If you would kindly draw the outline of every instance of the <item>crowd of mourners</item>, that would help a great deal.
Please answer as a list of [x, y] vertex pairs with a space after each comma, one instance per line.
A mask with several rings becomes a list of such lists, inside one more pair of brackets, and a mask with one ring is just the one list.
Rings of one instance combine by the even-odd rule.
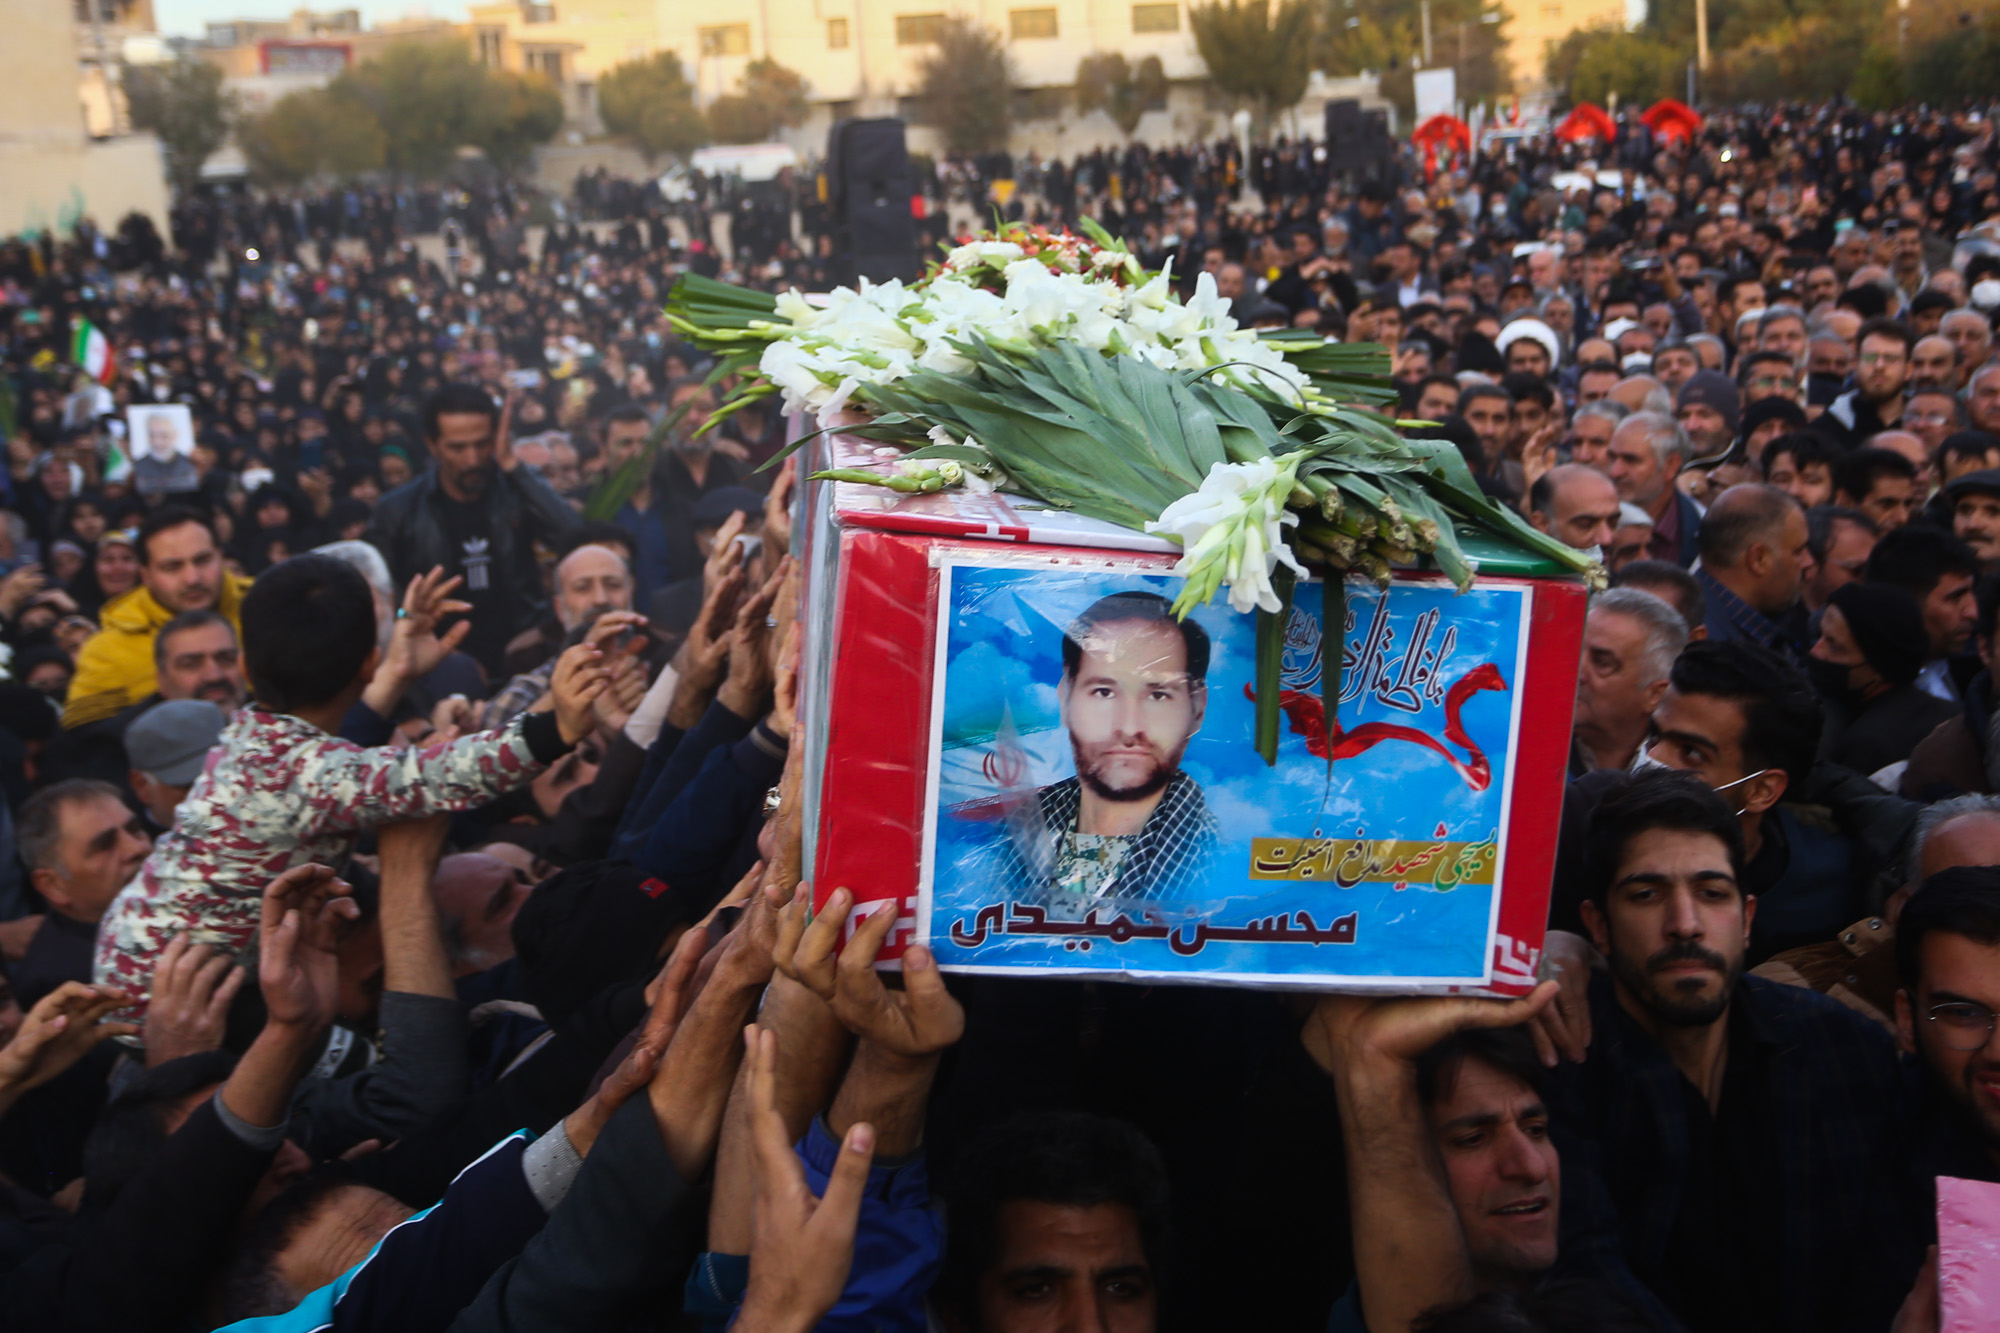
[[[1610, 146], [1535, 138], [1430, 173], [1409, 155], [1355, 181], [1309, 142], [943, 164], [934, 180], [1030, 221], [1098, 219], [1190, 286], [1208, 272], [1240, 321], [1386, 345], [1409, 430], [1454, 443], [1490, 494], [1610, 571], [1586, 618], [1542, 985], [1524, 999], [1338, 997], [946, 975], [919, 945], [892, 976], [871, 966], [895, 919], [802, 886], [795, 459], [771, 464], [794, 425], [756, 404], [697, 434], [722, 385], [659, 309], [677, 272], [813, 288], [834, 260], [823, 218], [719, 247], [700, 210], [594, 174], [562, 208], [509, 187], [186, 199], [167, 239], [143, 221], [0, 242], [0, 974], [0, 1325], [11, 1330], [924, 1330], [1643, 1330], [1926, 1333], [1939, 1327], [1936, 1179], [2000, 1182], [2000, 152], [1984, 114], [1793, 107], [1715, 115], [1698, 134], [1660, 141], [1632, 120]], [[185, 406], [192, 442], [128, 427], [130, 407]]]

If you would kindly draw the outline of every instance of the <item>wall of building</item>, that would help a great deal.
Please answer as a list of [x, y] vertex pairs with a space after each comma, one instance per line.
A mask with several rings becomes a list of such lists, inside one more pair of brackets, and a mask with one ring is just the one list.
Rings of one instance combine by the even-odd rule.
[[[69, 5], [39, 2], [11, 7], [6, 32], [6, 77], [0, 80], [0, 237], [25, 230], [67, 225], [86, 214], [108, 230], [134, 208], [152, 217], [163, 234], [167, 233], [169, 199], [158, 142], [149, 134], [94, 141], [88, 137], [80, 88], [78, 41]], [[150, 6], [134, 11], [150, 22]]]
[[1517, 91], [1530, 94], [1545, 89], [1544, 66], [1548, 46], [1559, 42], [1573, 30], [1601, 26], [1623, 28], [1627, 22], [1627, 0], [1502, 0], [1502, 7], [1508, 18], [1508, 57]]
[[51, 228], [65, 229], [85, 215], [108, 232], [133, 210], [151, 217], [162, 236], [171, 236], [168, 219], [170, 197], [158, 142], [150, 133], [94, 142], [79, 135], [67, 144], [50, 139], [32, 142], [0, 138], [0, 236]]

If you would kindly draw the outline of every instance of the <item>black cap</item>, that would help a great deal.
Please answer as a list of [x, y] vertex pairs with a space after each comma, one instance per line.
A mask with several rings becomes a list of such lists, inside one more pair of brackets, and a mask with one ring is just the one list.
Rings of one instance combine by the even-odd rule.
[[1983, 494], [2000, 496], [2000, 469], [1983, 469], [1967, 473], [1953, 480], [1944, 487], [1944, 493], [1948, 501], [1954, 505], [1965, 494]]
[[745, 486], [722, 486], [699, 497], [692, 508], [690, 520], [695, 528], [719, 528], [733, 513], [742, 512], [751, 517], [761, 516], [766, 501], [763, 496]]

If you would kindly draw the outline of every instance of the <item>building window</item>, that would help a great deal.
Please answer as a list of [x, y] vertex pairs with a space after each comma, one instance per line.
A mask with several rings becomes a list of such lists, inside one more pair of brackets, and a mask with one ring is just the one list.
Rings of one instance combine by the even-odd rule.
[[1055, 8], [1031, 8], [1010, 10], [1010, 34], [1012, 40], [1044, 39], [1058, 37], [1058, 14]]
[[483, 66], [496, 69], [502, 67], [502, 46], [505, 30], [492, 28], [482, 28], [477, 31], [479, 61]]
[[560, 51], [530, 51], [526, 57], [526, 65], [530, 71], [542, 74], [553, 83], [560, 84], [562, 80], [562, 56]]
[[827, 42], [829, 49], [847, 49], [849, 45], [849, 19], [842, 17], [827, 20]]
[[735, 56], [748, 54], [750, 46], [749, 25], [740, 23], [699, 28], [699, 43], [702, 56]]
[[914, 45], [933, 44], [938, 40], [945, 17], [941, 12], [932, 14], [898, 15], [895, 20], [895, 36], [898, 45]]
[[1179, 4], [1146, 3], [1132, 5], [1132, 30], [1136, 33], [1174, 32], [1180, 30], [1180, 11]]
[[529, 2], [522, 5], [523, 22], [529, 24], [548, 24], [557, 21], [554, 4]]

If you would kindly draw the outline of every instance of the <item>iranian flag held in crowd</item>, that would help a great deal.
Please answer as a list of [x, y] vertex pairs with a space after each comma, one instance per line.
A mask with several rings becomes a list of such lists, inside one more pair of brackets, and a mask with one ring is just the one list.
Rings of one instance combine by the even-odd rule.
[[103, 331], [86, 319], [79, 319], [76, 324], [70, 359], [99, 383], [108, 385], [116, 375], [116, 358], [110, 341]]

